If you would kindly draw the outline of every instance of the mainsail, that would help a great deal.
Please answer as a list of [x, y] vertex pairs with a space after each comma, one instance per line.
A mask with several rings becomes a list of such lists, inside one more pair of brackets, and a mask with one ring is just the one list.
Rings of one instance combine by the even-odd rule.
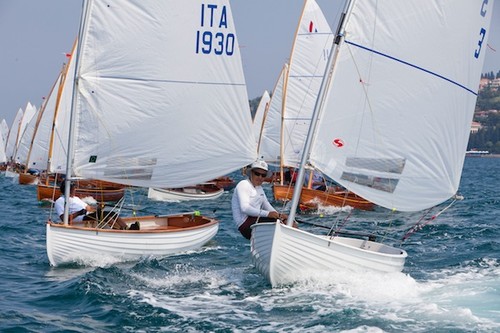
[[405, 1], [354, 1], [345, 29], [345, 41], [340, 45], [324, 108], [320, 115], [317, 132], [313, 142], [310, 160], [318, 169], [352, 191], [372, 202], [390, 209], [415, 211], [431, 207], [452, 197], [458, 189], [485, 52], [485, 43], [492, 11], [483, 1], [431, 1], [409, 0]]

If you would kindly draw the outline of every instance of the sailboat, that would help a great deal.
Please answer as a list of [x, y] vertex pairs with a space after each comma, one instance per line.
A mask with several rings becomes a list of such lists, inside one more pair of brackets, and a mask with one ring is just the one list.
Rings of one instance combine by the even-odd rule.
[[6, 120], [2, 119], [0, 123], [0, 135], [1, 139], [0, 156], [0, 170], [1, 174], [5, 174], [5, 171], [7, 167], [7, 157], [6, 150], [7, 140], [9, 132], [9, 127]]
[[6, 154], [8, 162], [5, 175], [8, 177], [13, 178], [18, 177], [19, 173], [22, 172], [25, 166], [20, 163], [23, 160], [20, 156], [23, 149], [21, 142], [27, 127], [31, 119], [38, 110], [29, 102], [28, 102], [25, 109], [20, 108], [17, 113], [8, 135], [6, 146]]
[[[106, 2], [89, 0], [84, 3], [75, 62], [75, 81], [72, 102], [69, 133], [66, 184], [77, 178], [94, 179], [141, 187], [182, 187], [203, 182], [234, 171], [256, 159], [256, 149], [246, 87], [234, 24], [228, 0], [209, 5], [200, 0], [180, 1], [169, 0], [161, 1], [145, 0]], [[219, 221], [195, 211], [161, 216], [124, 217], [125, 223], [140, 222], [140, 230], [120, 230], [101, 228], [97, 225], [69, 224], [66, 206], [63, 223], [49, 220], [46, 225], [47, 253], [51, 266], [69, 262], [79, 262], [90, 256], [111, 256], [125, 260], [134, 260], [143, 256], [163, 256], [200, 248], [216, 235]], [[70, 186], [66, 186], [66, 199]]]
[[[433, 0], [381, 1], [353, 0], [346, 3], [316, 104], [300, 165], [297, 183], [303, 183], [306, 163], [310, 164], [343, 186], [380, 206], [396, 211], [421, 211], [455, 198], [459, 185], [479, 84], [494, 1], [472, 0]], [[292, 227], [301, 187], [295, 186], [288, 223], [259, 223], [252, 226], [251, 253], [256, 267], [273, 286], [299, 281], [320, 272], [331, 272], [339, 269], [387, 272], [401, 272], [408, 254], [403, 249], [365, 237], [341, 236], [337, 233], [321, 235]]]
[[152, 187], [148, 189], [148, 198], [159, 201], [178, 201], [201, 200], [211, 200], [219, 198], [224, 193], [224, 189], [218, 186], [213, 183], [208, 182], [191, 186], [187, 186], [179, 188], [152, 188]]
[[[0, 125], [0, 164], [3, 165], [7, 160], [5, 152], [5, 143], [4, 138], [3, 129]], [[3, 119], [2, 121], [4, 122], [5, 120]]]
[[13, 121], [9, 129], [6, 137], [5, 146], [5, 150], [8, 166], [8, 167], [12, 165], [14, 154], [15, 148], [17, 144], [18, 134], [24, 112], [22, 108], [19, 108]]

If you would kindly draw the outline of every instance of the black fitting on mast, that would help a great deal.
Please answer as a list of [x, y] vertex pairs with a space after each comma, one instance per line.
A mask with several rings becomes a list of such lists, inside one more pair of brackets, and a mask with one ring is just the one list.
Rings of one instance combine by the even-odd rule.
[[340, 18], [339, 22], [335, 36], [336, 36], [335, 39], [334, 43], [337, 45], [340, 43], [340, 39], [341, 39], [343, 35], [341, 35], [340, 31], [343, 25], [344, 20], [346, 15], [346, 13], [345, 12], [341, 14], [341, 18]]

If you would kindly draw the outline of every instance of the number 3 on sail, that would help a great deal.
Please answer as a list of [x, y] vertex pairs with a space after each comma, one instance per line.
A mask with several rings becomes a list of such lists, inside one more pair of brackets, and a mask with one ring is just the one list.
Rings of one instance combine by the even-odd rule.
[[[486, 34], [486, 29], [482, 28], [481, 27], [480, 34], [480, 39], [478, 42], [478, 47], [475, 52], [474, 54], [475, 58], [479, 58], [479, 57], [481, 50], [482, 45]], [[485, 17], [487, 13], [487, 10], [488, 0], [483, 0], [483, 3], [481, 7], [480, 15], [483, 17]]]

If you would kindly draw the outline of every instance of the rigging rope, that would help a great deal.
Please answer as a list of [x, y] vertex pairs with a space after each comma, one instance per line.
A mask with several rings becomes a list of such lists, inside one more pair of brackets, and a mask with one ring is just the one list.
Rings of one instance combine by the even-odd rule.
[[421, 222], [430, 211], [432, 208], [429, 209], [417, 222], [413, 227], [409, 229], [407, 233], [402, 237], [401, 241], [403, 242], [407, 239], [414, 233], [423, 229], [423, 227], [431, 222], [441, 215], [444, 212], [448, 209], [458, 200], [463, 200], [463, 196], [458, 195], [454, 195], [453, 198], [452, 202], [440, 211], [434, 215], [427, 219], [422, 223]]

